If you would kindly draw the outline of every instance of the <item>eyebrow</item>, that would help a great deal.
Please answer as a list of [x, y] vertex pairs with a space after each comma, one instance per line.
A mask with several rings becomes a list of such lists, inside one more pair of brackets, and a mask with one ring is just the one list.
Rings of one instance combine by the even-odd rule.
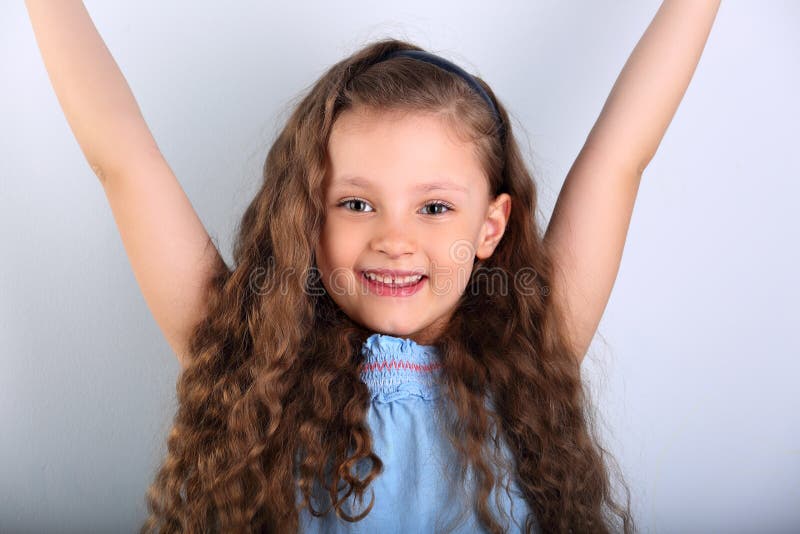
[[[422, 192], [428, 192], [440, 190], [450, 190], [459, 191], [464, 193], [468, 193], [468, 189], [464, 186], [448, 180], [441, 180], [417, 185], [414, 190]], [[334, 183], [334, 187], [348, 185], [364, 189], [368, 189], [372, 187], [369, 181], [359, 176], [348, 176], [340, 179], [338, 182]]]

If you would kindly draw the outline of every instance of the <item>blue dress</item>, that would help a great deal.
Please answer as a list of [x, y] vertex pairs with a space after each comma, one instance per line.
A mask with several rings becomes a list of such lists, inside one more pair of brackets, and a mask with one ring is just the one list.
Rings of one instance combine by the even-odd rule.
[[[368, 338], [361, 349], [366, 359], [362, 379], [371, 391], [371, 404], [368, 409], [367, 422], [373, 437], [373, 450], [383, 461], [383, 471], [370, 483], [361, 504], [351, 495], [345, 503], [344, 510], [351, 516], [358, 515], [367, 508], [374, 492], [374, 505], [368, 515], [359, 521], [351, 522], [338, 518], [332, 508], [325, 517], [314, 517], [305, 507], [300, 513], [300, 533], [436, 533], [440, 532], [469, 533], [484, 532], [470, 503], [464, 483], [455, 482], [456, 451], [449, 442], [442, 424], [438, 419], [441, 396], [434, 378], [441, 371], [435, 347], [417, 344], [414, 340], [375, 333]], [[525, 519], [530, 511], [512, 475], [510, 483], [511, 500], [503, 487], [496, 486], [488, 501], [496, 521], [507, 526], [507, 532], [524, 532]], [[318, 511], [325, 509], [329, 502], [324, 489], [313, 503]], [[474, 489], [472, 469], [467, 469], [466, 485]], [[367, 459], [364, 470], [358, 472], [362, 478], [372, 465]], [[495, 502], [498, 496], [504, 512], [498, 512]], [[506, 459], [511, 457], [505, 448]]]

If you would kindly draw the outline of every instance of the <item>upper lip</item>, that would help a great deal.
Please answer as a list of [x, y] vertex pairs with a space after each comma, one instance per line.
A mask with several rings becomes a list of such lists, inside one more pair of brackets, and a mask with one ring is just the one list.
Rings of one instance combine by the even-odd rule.
[[392, 269], [372, 268], [362, 269], [362, 272], [366, 273], [368, 272], [378, 274], [382, 276], [386, 276], [399, 277], [419, 275], [426, 276], [422, 270], [398, 270]]

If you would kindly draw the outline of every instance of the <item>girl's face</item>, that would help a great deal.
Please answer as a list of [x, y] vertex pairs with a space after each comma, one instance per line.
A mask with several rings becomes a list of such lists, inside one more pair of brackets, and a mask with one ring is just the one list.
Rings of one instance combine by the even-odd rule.
[[[419, 114], [378, 113], [354, 109], [341, 113], [333, 128], [328, 145], [329, 164], [324, 186], [326, 213], [320, 240], [315, 249], [318, 268], [326, 291], [350, 318], [373, 331], [411, 339], [421, 344], [432, 344], [449, 319], [466, 287], [476, 257], [484, 259], [490, 256], [503, 234], [510, 211], [510, 196], [503, 193], [491, 202], [488, 182], [471, 144], [461, 140], [435, 116]], [[411, 291], [401, 291], [390, 286], [377, 287], [365, 277], [364, 271], [378, 269], [411, 271], [426, 275]]]

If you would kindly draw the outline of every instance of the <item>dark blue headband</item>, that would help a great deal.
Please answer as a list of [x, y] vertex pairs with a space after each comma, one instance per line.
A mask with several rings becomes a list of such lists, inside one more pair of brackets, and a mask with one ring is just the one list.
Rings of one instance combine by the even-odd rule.
[[494, 103], [488, 94], [475, 79], [472, 75], [453, 63], [441, 57], [425, 51], [419, 50], [396, 50], [378, 58], [375, 64], [396, 57], [406, 57], [426, 62], [434, 65], [457, 75], [466, 81], [470, 87], [484, 99], [493, 113], [497, 123], [501, 140], [506, 132], [500, 115]]

